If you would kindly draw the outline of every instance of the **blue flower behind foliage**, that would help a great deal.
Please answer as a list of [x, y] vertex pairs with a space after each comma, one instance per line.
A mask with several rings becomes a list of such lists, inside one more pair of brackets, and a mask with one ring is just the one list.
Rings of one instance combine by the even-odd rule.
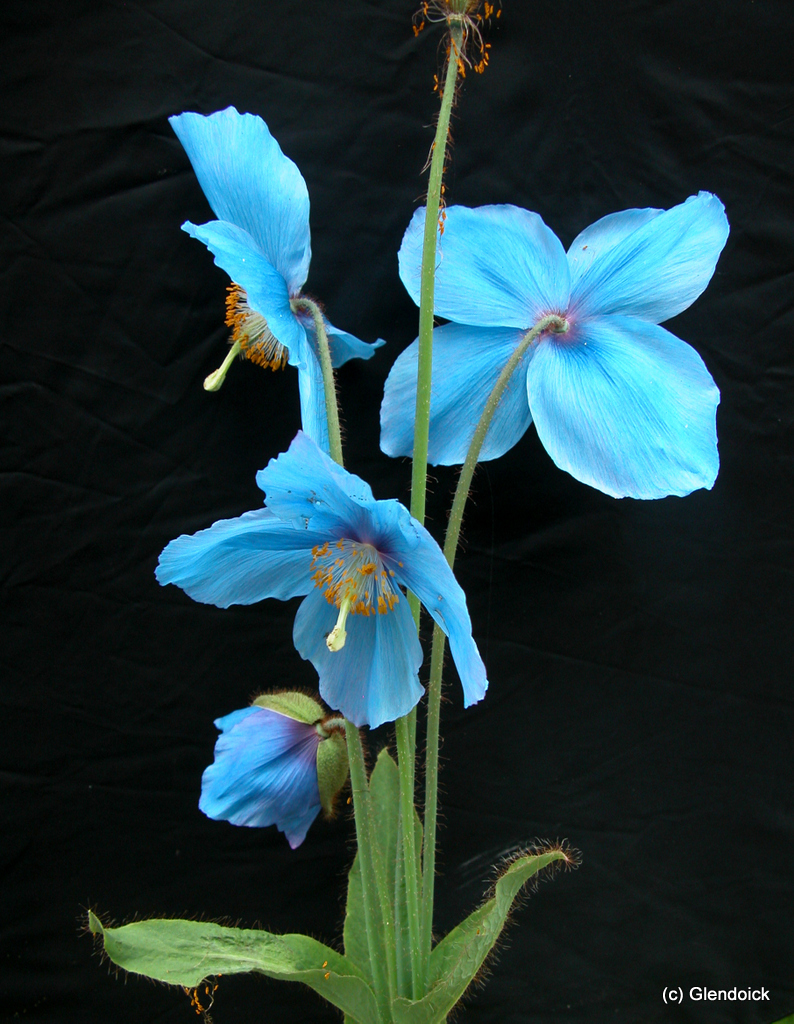
[[487, 685], [485, 669], [473, 639], [465, 597], [437, 543], [397, 500], [375, 500], [367, 484], [332, 461], [306, 434], [300, 432], [287, 450], [257, 474], [257, 483], [266, 494], [265, 507], [172, 541], [162, 552], [156, 574], [160, 584], [175, 583], [195, 600], [223, 607], [254, 603], [270, 596], [284, 600], [305, 594], [294, 623], [294, 641], [299, 653], [318, 669], [322, 699], [357, 725], [377, 726], [405, 715], [417, 703], [423, 691], [417, 677], [423, 654], [403, 587], [413, 592], [448, 636], [467, 706], [483, 698]]
[[[227, 301], [227, 321], [245, 357], [276, 370], [288, 363], [298, 368], [303, 429], [325, 450], [329, 450], [322, 378], [313, 319], [303, 310], [293, 308], [307, 277], [311, 255], [308, 190], [296, 164], [284, 155], [262, 118], [229, 108], [207, 116], [187, 112], [169, 119], [186, 152], [217, 220], [198, 226], [186, 221], [182, 229], [205, 244], [234, 283]], [[369, 359], [382, 340], [369, 345], [325, 322], [334, 367], [354, 357]]]
[[[564, 333], [545, 332], [532, 344], [514, 374], [492, 421], [480, 458], [495, 459], [516, 444], [534, 419], [538, 436], [556, 464], [579, 480], [616, 497], [655, 498], [713, 486], [719, 467], [716, 432], [717, 387], [696, 351], [657, 324], [685, 310], [706, 288], [730, 231], [722, 203], [705, 191], [670, 210], [634, 209], [605, 216], [580, 233], [567, 252], [537, 214], [512, 206], [448, 207], [439, 246], [434, 313], [453, 322], [435, 329], [429, 456], [431, 464], [462, 464], [483, 408], [501, 371], [523, 336], [544, 316], [557, 313], [568, 323]], [[416, 341], [397, 360], [387, 380], [381, 414], [381, 447], [391, 456], [412, 454], [417, 354]], [[424, 211], [418, 209], [406, 232], [399, 255], [401, 279], [414, 300], [419, 301]]]

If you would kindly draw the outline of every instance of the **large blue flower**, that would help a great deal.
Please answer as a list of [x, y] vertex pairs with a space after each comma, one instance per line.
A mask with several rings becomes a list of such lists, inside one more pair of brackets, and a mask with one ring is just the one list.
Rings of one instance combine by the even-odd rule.
[[[182, 229], [205, 244], [235, 284], [230, 290], [227, 320], [244, 355], [258, 363], [277, 369], [287, 363], [298, 367], [303, 429], [325, 450], [329, 450], [324, 396], [314, 322], [297, 301], [308, 274], [311, 255], [308, 190], [297, 166], [284, 155], [262, 118], [229, 108], [207, 116], [186, 112], [169, 120], [186, 151], [201, 186], [218, 220], [198, 226], [186, 221]], [[382, 340], [369, 345], [325, 322], [334, 367], [354, 357], [369, 359]]]
[[407, 714], [423, 693], [417, 674], [423, 658], [411, 613], [400, 586], [413, 592], [448, 636], [467, 706], [482, 699], [487, 687], [486, 672], [473, 638], [465, 597], [441, 551], [429, 533], [395, 500], [375, 501], [368, 484], [331, 461], [306, 434], [300, 432], [286, 451], [257, 474], [257, 483], [266, 494], [265, 508], [215, 523], [211, 528], [175, 539], [162, 552], [156, 574], [160, 584], [175, 583], [196, 600], [221, 606], [253, 603], [268, 597], [284, 599], [307, 594], [297, 612], [293, 639], [300, 654], [316, 665], [323, 699], [357, 725], [375, 726]]
[[309, 828], [321, 809], [317, 764], [317, 754], [322, 738], [315, 726], [263, 707], [251, 706], [234, 712], [216, 720], [215, 725], [221, 732], [215, 747], [215, 761], [203, 773], [199, 808], [210, 818], [253, 827], [275, 825], [284, 833], [293, 849], [302, 843]]
[[[559, 240], [537, 214], [512, 206], [450, 207], [440, 239], [434, 313], [454, 322], [435, 329], [429, 458], [434, 465], [463, 463], [477, 423], [498, 376], [523, 336], [543, 317], [555, 313], [567, 321], [567, 331], [542, 333], [517, 368], [492, 421], [480, 459], [494, 459], [516, 444], [533, 420], [541, 441], [557, 465], [581, 481], [616, 497], [655, 498], [713, 486], [719, 467], [716, 433], [717, 387], [696, 351], [657, 324], [685, 310], [707, 286], [730, 230], [722, 205], [715, 196], [704, 192], [669, 210], [635, 209], [608, 215], [581, 232], [566, 254]], [[412, 454], [417, 352], [416, 341], [397, 360], [387, 380], [381, 414], [381, 447], [391, 456]], [[407, 229], [400, 252], [400, 275], [414, 301], [419, 299], [424, 209], [419, 209]]]

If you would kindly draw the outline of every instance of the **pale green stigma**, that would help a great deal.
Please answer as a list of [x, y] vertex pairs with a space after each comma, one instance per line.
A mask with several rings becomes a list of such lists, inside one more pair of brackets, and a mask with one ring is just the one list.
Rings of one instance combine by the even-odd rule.
[[223, 383], [230, 367], [235, 358], [241, 352], [241, 346], [239, 341], [235, 341], [231, 346], [227, 355], [220, 367], [205, 378], [203, 386], [205, 390], [213, 392], [219, 390]]
[[346, 638], [345, 623], [352, 605], [352, 601], [349, 597], [345, 597], [341, 602], [337, 622], [326, 638], [326, 643], [329, 650], [335, 652], [340, 650], [345, 646]]

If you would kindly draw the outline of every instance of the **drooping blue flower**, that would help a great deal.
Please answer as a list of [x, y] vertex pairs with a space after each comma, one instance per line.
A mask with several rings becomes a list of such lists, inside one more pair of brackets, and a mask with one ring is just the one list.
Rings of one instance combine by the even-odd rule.
[[317, 770], [317, 753], [321, 738], [315, 727], [269, 709], [252, 706], [234, 712], [216, 720], [214, 724], [221, 732], [215, 747], [215, 761], [203, 773], [199, 808], [210, 818], [253, 827], [275, 825], [284, 832], [293, 850], [302, 843], [310, 826], [321, 809]]
[[289, 449], [257, 474], [257, 483], [266, 494], [265, 507], [169, 542], [161, 555], [155, 575], [161, 584], [175, 583], [195, 600], [223, 607], [254, 603], [270, 596], [284, 600], [307, 594], [298, 610], [294, 627], [295, 648], [318, 669], [321, 697], [355, 724], [374, 727], [407, 714], [424, 692], [417, 677], [423, 654], [402, 586], [413, 592], [447, 635], [468, 706], [483, 698], [487, 685], [485, 669], [471, 634], [471, 624], [464, 595], [437, 543], [397, 500], [375, 500], [367, 484], [332, 461], [306, 434], [299, 432]]
[[[297, 303], [308, 274], [311, 255], [308, 190], [296, 164], [284, 155], [262, 118], [229, 108], [207, 116], [187, 112], [170, 118], [170, 123], [186, 151], [201, 186], [218, 220], [199, 225], [185, 222], [182, 229], [205, 244], [234, 282], [227, 303], [227, 321], [244, 356], [274, 370], [288, 363], [298, 368], [303, 429], [324, 449], [328, 450], [327, 422], [315, 327], [311, 316]], [[336, 368], [354, 357], [369, 359], [382, 340], [369, 345], [325, 322], [333, 364]]]
[[[474, 431], [498, 376], [524, 335], [544, 316], [557, 313], [568, 323], [565, 332], [545, 332], [529, 349], [511, 380], [493, 419], [480, 459], [494, 459], [515, 445], [534, 419], [540, 440], [556, 464], [579, 480], [616, 497], [655, 498], [712, 487], [719, 468], [716, 432], [717, 387], [696, 351], [657, 324], [685, 310], [706, 288], [730, 231], [722, 203], [705, 191], [670, 210], [634, 209], [608, 215], [582, 231], [566, 254], [559, 240], [538, 215], [511, 205], [448, 208], [439, 246], [434, 313], [452, 321], [434, 331], [429, 461], [434, 464], [463, 463]], [[381, 412], [381, 448], [391, 456], [412, 454], [417, 354], [416, 341], [396, 361], [387, 380]], [[418, 303], [425, 212], [420, 208], [406, 231], [399, 255], [401, 279]]]

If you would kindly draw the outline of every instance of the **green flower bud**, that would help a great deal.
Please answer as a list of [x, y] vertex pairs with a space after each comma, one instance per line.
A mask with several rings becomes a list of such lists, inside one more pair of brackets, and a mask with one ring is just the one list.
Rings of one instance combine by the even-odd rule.
[[[318, 746], [317, 755], [317, 764], [318, 784], [322, 808], [327, 817], [333, 816], [336, 797], [347, 781], [349, 768], [345, 733], [338, 728], [333, 728]], [[318, 726], [319, 732], [323, 726]]]

